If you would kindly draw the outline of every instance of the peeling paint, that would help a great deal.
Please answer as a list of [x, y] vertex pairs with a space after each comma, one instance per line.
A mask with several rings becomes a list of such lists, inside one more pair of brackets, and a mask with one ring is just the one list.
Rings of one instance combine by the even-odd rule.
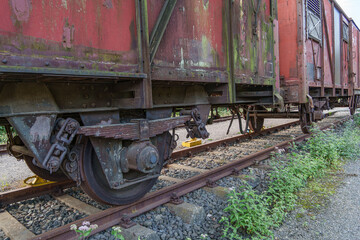
[[35, 122], [31, 128], [30, 131], [30, 138], [32, 142], [40, 142], [44, 141], [47, 142], [49, 138], [51, 131], [51, 121], [50, 117], [42, 116], [38, 116], [40, 117], [37, 117]]
[[184, 57], [183, 48], [181, 48], [181, 57], [180, 68], [184, 69]]
[[113, 7], [113, 5], [112, 0], [104, 0], [103, 5], [104, 6], [109, 9], [112, 9]]
[[62, 0], [61, 2], [61, 6], [65, 8], [66, 9], [68, 9], [67, 0]]
[[29, 20], [30, 14], [32, 8], [32, 4], [31, 0], [11, 0], [11, 5], [17, 21], [21, 22], [25, 22]]

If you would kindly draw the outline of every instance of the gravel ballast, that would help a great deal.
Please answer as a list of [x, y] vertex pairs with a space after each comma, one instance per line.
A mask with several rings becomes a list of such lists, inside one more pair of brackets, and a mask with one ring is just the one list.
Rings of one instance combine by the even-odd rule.
[[32, 232], [37, 235], [58, 227], [65, 225], [74, 221], [82, 218], [86, 216], [86, 215], [78, 211], [68, 207], [50, 196], [47, 195], [40, 197], [12, 204], [11, 204], [5, 209], [22, 224]]
[[10, 238], [6, 236], [6, 235], [0, 228], [0, 240], [10, 240]]

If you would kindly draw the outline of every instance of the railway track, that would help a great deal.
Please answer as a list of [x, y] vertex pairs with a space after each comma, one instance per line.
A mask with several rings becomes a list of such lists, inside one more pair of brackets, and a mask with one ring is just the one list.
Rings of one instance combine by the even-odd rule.
[[[207, 186], [212, 188], [216, 181], [229, 175], [240, 174], [243, 169], [268, 158], [273, 151], [278, 148], [285, 148], [293, 141], [298, 142], [306, 139], [310, 135], [303, 135], [299, 127], [293, 127], [300, 123], [296, 122], [267, 129], [262, 132], [238, 136], [214, 142], [189, 149], [180, 150], [173, 153], [172, 158], [167, 167], [163, 171], [159, 181], [175, 183], [151, 193], [150, 193], [138, 202], [125, 206], [113, 207], [102, 211], [88, 212], [88, 216], [80, 220], [71, 223], [79, 224], [85, 220], [95, 223], [100, 227], [92, 233], [96, 233], [115, 225], [119, 224], [126, 227], [131, 225], [131, 219], [156, 207], [166, 203], [177, 203], [181, 202], [181, 196], [200, 188]], [[60, 186], [53, 192], [50, 184], [46, 187], [40, 187], [36, 190], [16, 190], [8, 193], [4, 193], [0, 194], [0, 203], [6, 204], [17, 201], [36, 196], [35, 192], [39, 195], [59, 192]], [[69, 224], [34, 237], [34, 239], [70, 239], [75, 236], [73, 231], [70, 231], [70, 222]], [[330, 126], [347, 120], [348, 118], [343, 119], [329, 118], [319, 123], [320, 128], [326, 128]], [[30, 196], [29, 191], [35, 194]], [[29, 192], [24, 195], [25, 191]], [[64, 185], [64, 188], [69, 186]]]

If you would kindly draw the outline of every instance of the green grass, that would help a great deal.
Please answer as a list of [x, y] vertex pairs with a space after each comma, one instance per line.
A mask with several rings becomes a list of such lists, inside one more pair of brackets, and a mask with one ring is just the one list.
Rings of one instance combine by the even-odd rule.
[[7, 142], [7, 136], [5, 128], [6, 127], [0, 126], [0, 144], [6, 144]]
[[[273, 229], [281, 225], [289, 211], [293, 210], [297, 203], [308, 209], [316, 209], [324, 205], [329, 198], [335, 191], [338, 186], [339, 178], [335, 178], [337, 173], [346, 160], [359, 158], [360, 131], [360, 117], [356, 116], [354, 120], [347, 122], [341, 132], [332, 129], [325, 132], [313, 128], [314, 135], [305, 143], [299, 146], [293, 145], [290, 152], [286, 154], [277, 154], [273, 156], [272, 167], [274, 168], [270, 174], [270, 182], [268, 188], [265, 192], [259, 193], [254, 190], [249, 186], [242, 189], [235, 189], [229, 195], [228, 206], [224, 211], [229, 214], [220, 220], [225, 226], [223, 230], [224, 236], [230, 239], [242, 239], [243, 234], [249, 234], [251, 239], [273, 239]], [[329, 175], [333, 176], [330, 178], [325, 178]], [[301, 214], [297, 217], [302, 217]]]

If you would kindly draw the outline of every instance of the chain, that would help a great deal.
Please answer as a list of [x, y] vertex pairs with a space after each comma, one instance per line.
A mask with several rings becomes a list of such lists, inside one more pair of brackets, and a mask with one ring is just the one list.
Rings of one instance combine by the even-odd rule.
[[66, 120], [62, 119], [58, 120], [56, 126], [59, 130], [56, 136], [56, 141], [52, 145], [43, 162], [43, 166], [51, 172], [49, 173], [55, 172], [58, 170], [68, 151], [68, 147], [74, 138], [76, 134], [79, 129], [80, 125], [77, 121], [71, 118], [67, 118]]
[[195, 109], [191, 110], [190, 114], [192, 117], [192, 121], [189, 121], [185, 123], [185, 127], [187, 131], [187, 137], [196, 138], [200, 138], [204, 139], [208, 138], [210, 134], [209, 134], [207, 130], [206, 131], [205, 123], [203, 123], [201, 119], [201, 115], [197, 108], [193, 108]]

